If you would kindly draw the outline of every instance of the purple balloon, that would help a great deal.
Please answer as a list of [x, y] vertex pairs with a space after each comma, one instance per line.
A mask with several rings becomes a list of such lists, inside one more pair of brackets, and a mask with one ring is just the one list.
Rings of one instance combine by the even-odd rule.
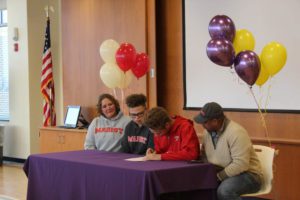
[[209, 33], [212, 39], [225, 39], [230, 41], [233, 42], [235, 36], [235, 32], [236, 32], [234, 23], [228, 16], [224, 15], [218, 15], [214, 17], [213, 17], [210, 22], [208, 27]]
[[206, 48], [207, 54], [210, 60], [216, 64], [223, 66], [232, 66], [233, 62], [234, 64], [235, 53], [234, 48], [231, 42], [227, 40], [223, 39], [211, 39], [208, 43]]
[[236, 57], [234, 61], [234, 64], [235, 70], [240, 78], [246, 82], [247, 84], [252, 86], [256, 81], [259, 75], [261, 63], [259, 58], [256, 54], [255, 52], [247, 50], [248, 51], [243, 51], [239, 53]]

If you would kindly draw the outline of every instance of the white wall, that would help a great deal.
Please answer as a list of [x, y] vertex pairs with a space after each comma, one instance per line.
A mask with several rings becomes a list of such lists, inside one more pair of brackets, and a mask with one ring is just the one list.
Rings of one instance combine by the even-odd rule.
[[[9, 65], [10, 119], [5, 129], [4, 140], [4, 156], [18, 158], [26, 159], [29, 154], [34, 153], [38, 153], [39, 145], [38, 141], [39, 129], [42, 125], [42, 97], [40, 91], [40, 80], [44, 35], [46, 20], [44, 9], [45, 5], [50, 1], [47, 0], [7, 0], [8, 18], [9, 42]], [[58, 112], [58, 122], [62, 121], [62, 91], [60, 51], [61, 47], [60, 36], [60, 6], [59, 0], [54, 0], [50, 2], [56, 12], [49, 17], [53, 17], [51, 29], [52, 49], [54, 72], [54, 77], [56, 93], [56, 108]], [[19, 28], [19, 51], [14, 53], [13, 46], [14, 42], [12, 39], [13, 27]]]
[[0, 9], [5, 9], [7, 7], [7, 3], [6, 0], [0, 0]]
[[[10, 97], [9, 95], [10, 103], [10, 120], [8, 124], [9, 126], [5, 128], [4, 143], [4, 155], [7, 156], [22, 158], [29, 154], [29, 95], [28, 62], [27, 23], [27, 9], [26, 11], [27, 4], [26, 0], [11, 0], [7, 2], [9, 28], [8, 26], [9, 37], [8, 41], [9, 45], [9, 87]], [[19, 52], [13, 52], [13, 41], [12, 39], [13, 27], [18, 27], [19, 31]]]

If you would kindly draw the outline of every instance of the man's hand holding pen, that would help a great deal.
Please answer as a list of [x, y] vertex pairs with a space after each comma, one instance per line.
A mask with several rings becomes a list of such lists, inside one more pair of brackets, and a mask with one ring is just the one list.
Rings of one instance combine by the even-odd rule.
[[151, 148], [148, 148], [146, 152], [146, 160], [161, 160], [161, 155], [160, 154], [156, 154], [155, 150]]

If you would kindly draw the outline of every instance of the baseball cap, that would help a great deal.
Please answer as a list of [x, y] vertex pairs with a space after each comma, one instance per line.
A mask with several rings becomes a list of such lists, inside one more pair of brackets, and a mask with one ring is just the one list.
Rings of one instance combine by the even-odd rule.
[[197, 116], [194, 117], [194, 121], [201, 124], [206, 122], [207, 121], [211, 119], [215, 119], [220, 117], [224, 115], [223, 110], [223, 109], [218, 103], [214, 102], [208, 102], [210, 103], [206, 103], [202, 108], [200, 112]]

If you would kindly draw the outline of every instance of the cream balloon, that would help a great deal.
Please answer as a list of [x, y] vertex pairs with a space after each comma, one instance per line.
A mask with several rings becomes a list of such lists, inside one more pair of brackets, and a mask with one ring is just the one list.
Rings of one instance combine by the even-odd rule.
[[122, 79], [122, 73], [120, 69], [118, 68], [117, 64], [113, 63], [105, 63], [100, 69], [100, 77], [104, 84], [109, 88], [113, 89], [118, 86], [118, 85]]
[[100, 46], [99, 51], [101, 57], [104, 61], [106, 63], [116, 63], [115, 54], [119, 47], [120, 47], [119, 43], [112, 39], [107, 39], [109, 40], [105, 40]]
[[128, 87], [132, 80], [133, 76], [132, 72], [130, 71], [132, 70], [128, 70], [125, 74], [124, 72], [120, 70], [122, 72], [122, 76], [121, 80], [118, 85], [117, 87], [121, 88], [119, 89], [124, 89]]

